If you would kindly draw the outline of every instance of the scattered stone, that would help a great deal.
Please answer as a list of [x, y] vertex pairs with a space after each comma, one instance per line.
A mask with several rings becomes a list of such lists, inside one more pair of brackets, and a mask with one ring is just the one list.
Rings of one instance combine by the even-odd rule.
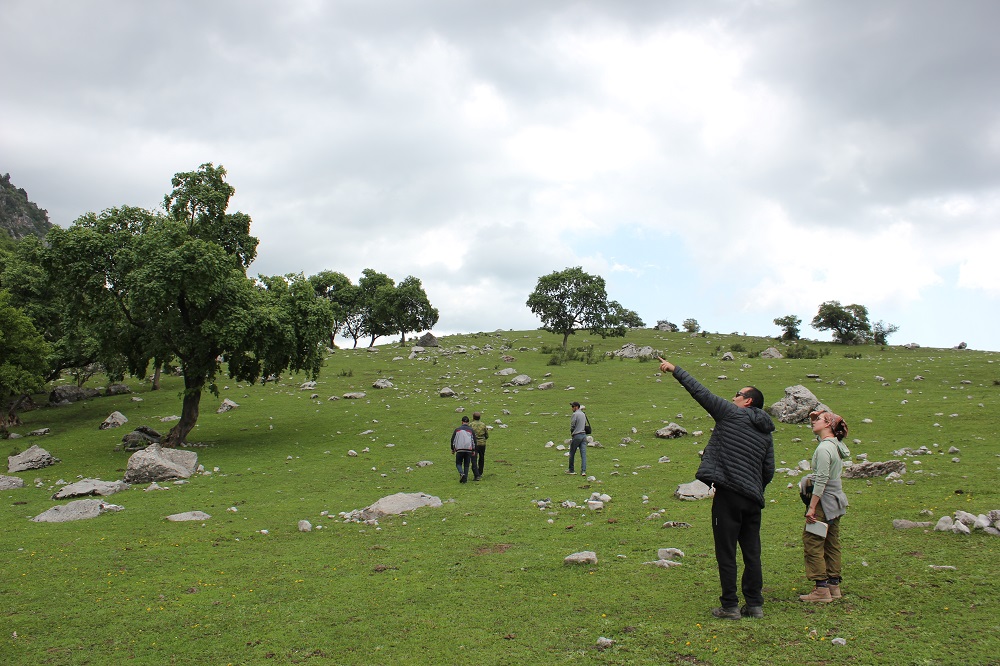
[[94, 479], [86, 478], [71, 484], [66, 485], [53, 495], [51, 499], [64, 499], [74, 497], [80, 497], [93, 495], [102, 496], [107, 496], [130, 488], [129, 484], [122, 481], [103, 481], [99, 479]]
[[538, 390], [549, 390], [554, 388], [554, 382], [550, 381], [539, 384], [537, 387]]
[[928, 521], [915, 522], [905, 519], [893, 519], [893, 527], [896, 529], [901, 529], [924, 528], [931, 527], [935, 523]]
[[688, 528], [692, 527], [691, 524], [685, 522], [679, 521], [665, 521], [661, 527], [664, 528]]
[[664, 568], [668, 568], [676, 566], [681, 566], [681, 563], [673, 560], [665, 559], [660, 559], [653, 561], [643, 562], [644, 565], [652, 565]]
[[51, 431], [47, 428], [42, 428], [34, 430], [28, 433], [28, 436], [42, 436], [49, 435]]
[[342, 512], [338, 514], [347, 522], [364, 522], [375, 521], [387, 515], [396, 515], [423, 507], [441, 507], [442, 503], [439, 498], [425, 493], [404, 493], [400, 492], [380, 499], [371, 505], [367, 507], [349, 512]]
[[614, 352], [608, 352], [608, 355], [623, 358], [632, 359], [647, 358], [651, 359], [657, 355], [655, 350], [650, 346], [644, 346], [640, 348], [633, 343], [627, 343], [618, 350]]
[[785, 388], [785, 394], [783, 398], [766, 409], [769, 414], [781, 422], [791, 424], [808, 423], [810, 411], [829, 409], [808, 389], [800, 384]]
[[96, 389], [73, 386], [58, 386], [49, 395], [50, 404], [63, 405], [100, 396], [100, 392]]
[[22, 488], [25, 486], [24, 480], [19, 477], [15, 477], [3, 475], [0, 475], [0, 491], [4, 491]]
[[116, 383], [108, 386], [105, 390], [105, 396], [112, 396], [125, 395], [131, 393], [130, 388], [126, 385], [122, 383]]
[[109, 511], [122, 511], [123, 507], [95, 499], [73, 501], [63, 505], [57, 505], [32, 518], [32, 522], [51, 522], [56, 523], [95, 518]]
[[364, 399], [367, 395], [363, 392], [348, 392], [343, 395], [343, 399]]
[[220, 406], [215, 412], [219, 414], [224, 413], [230, 411], [239, 407], [239, 404], [227, 398], [222, 401]]
[[760, 353], [760, 357], [764, 359], [780, 359], [784, 356], [774, 347], [769, 347]]
[[602, 636], [598, 638], [596, 645], [597, 648], [602, 651], [612, 647], [615, 642], [614, 640], [607, 638]]
[[596, 565], [598, 561], [595, 551], [582, 551], [580, 552], [574, 553], [564, 558], [564, 564], [592, 564]]
[[831, 639], [831, 644], [842, 647], [847, 645], [846, 639], [838, 637]]
[[679, 484], [674, 496], [681, 500], [690, 501], [694, 501], [703, 499], [714, 496], [714, 490], [698, 479], [685, 484]]
[[687, 430], [681, 426], [673, 422], [671, 422], [666, 426], [657, 430], [655, 433], [655, 437], [669, 439], [679, 438], [687, 434]]
[[388, 389], [394, 387], [393, 383], [387, 379], [381, 378], [372, 383], [373, 388], [378, 389]]
[[526, 386], [533, 381], [531, 377], [525, 374], [520, 374], [511, 379], [509, 383], [516, 386]]
[[166, 517], [166, 520], [173, 522], [198, 521], [208, 520], [212, 516], [202, 511], [190, 511], [170, 515]]
[[[439, 341], [431, 332], [427, 332], [417, 340], [416, 345], [412, 350], [416, 351], [418, 347], [439, 347]], [[420, 351], [424, 351], [422, 348]]]
[[144, 449], [150, 445], [160, 443], [162, 436], [159, 432], [145, 425], [141, 425], [131, 432], [122, 437], [122, 445], [115, 450], [121, 449], [132, 452]]
[[99, 426], [99, 430], [104, 430], [119, 427], [129, 420], [121, 413], [117, 411], [113, 411]]
[[439, 390], [439, 396], [445, 398], [450, 397], [454, 397], [457, 393], [449, 387], [445, 387]]
[[147, 487], [143, 489], [144, 492], [160, 490], [169, 490], [169, 487], [160, 486], [156, 481], [150, 483]]
[[312, 524], [307, 520], [299, 520], [298, 523], [298, 532], [311, 532], [313, 528]]
[[35, 445], [33, 445], [22, 453], [8, 457], [8, 471], [12, 473], [44, 468], [61, 461], [54, 457], [45, 450]]
[[905, 462], [898, 460], [890, 460], [882, 462], [870, 461], [865, 461], [843, 466], [842, 478], [850, 479], [871, 478], [878, 477], [885, 477], [891, 474], [902, 474], [906, 472], [906, 466]]
[[677, 560], [684, 557], [684, 553], [680, 550], [675, 548], [660, 548], [657, 553], [658, 559], [663, 560]]
[[197, 454], [192, 451], [168, 448], [164, 448], [157, 444], [153, 444], [143, 450], [138, 451], [130, 456], [124, 478], [126, 483], [144, 483], [177, 479], [187, 479], [192, 475], [197, 467]]

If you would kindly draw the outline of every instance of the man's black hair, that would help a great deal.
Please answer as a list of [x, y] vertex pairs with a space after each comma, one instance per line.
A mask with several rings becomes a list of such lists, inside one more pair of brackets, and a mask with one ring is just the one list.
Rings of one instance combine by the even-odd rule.
[[745, 397], [751, 400], [751, 406], [763, 409], [764, 405], [764, 397], [761, 391], [755, 387], [749, 386], [744, 393]]

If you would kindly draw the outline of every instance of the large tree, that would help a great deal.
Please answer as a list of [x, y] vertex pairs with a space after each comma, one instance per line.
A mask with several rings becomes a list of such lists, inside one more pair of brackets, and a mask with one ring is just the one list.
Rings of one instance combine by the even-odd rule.
[[436, 324], [439, 318], [439, 311], [431, 305], [419, 279], [412, 276], [408, 276], [393, 288], [383, 287], [378, 300], [384, 316], [394, 331], [400, 334], [400, 345], [405, 344], [405, 333], [429, 330]]
[[326, 270], [307, 278], [313, 287], [315, 294], [329, 302], [332, 316], [332, 324], [329, 339], [330, 347], [336, 347], [335, 340], [336, 333], [344, 327], [352, 311], [357, 298], [357, 288], [344, 273]]
[[[184, 378], [181, 418], [164, 439], [167, 445], [182, 444], [197, 422], [201, 395], [206, 388], [217, 394], [215, 383], [225, 358], [229, 377], [239, 381], [252, 381], [287, 370], [318, 373], [320, 352], [330, 328], [329, 306], [322, 305], [323, 315], [312, 310], [315, 303], [324, 303], [305, 279], [251, 280], [245, 273], [256, 255], [257, 239], [249, 234], [250, 216], [226, 212], [234, 190], [225, 180], [226, 171], [209, 163], [192, 172], [178, 173], [172, 178], [173, 191], [164, 198], [165, 215], [118, 207], [79, 218], [69, 230], [53, 229], [49, 235], [54, 258], [61, 263], [67, 288], [73, 289], [97, 316], [113, 305], [125, 323], [118, 331], [102, 325], [97, 329], [104, 345], [125, 355], [131, 374], [143, 378], [151, 361], [176, 358]], [[301, 299], [309, 316], [323, 319], [320, 334], [314, 321], [301, 326]]]
[[824, 302], [819, 306], [817, 315], [812, 319], [811, 326], [817, 330], [831, 330], [835, 341], [847, 344], [861, 344], [869, 340], [871, 336], [871, 329], [868, 319], [868, 311], [865, 306], [856, 304], [844, 306], [837, 300]]
[[794, 315], [787, 315], [773, 320], [773, 323], [781, 328], [783, 332], [780, 339], [788, 341], [798, 340], [800, 336], [800, 326], [802, 322], [801, 318]]
[[44, 387], [47, 365], [48, 345], [37, 331], [31, 320], [24, 312], [10, 304], [10, 294], [0, 289], [0, 439], [7, 436], [9, 426], [18, 424], [17, 409], [32, 392], [40, 390]]
[[371, 336], [369, 347], [373, 347], [377, 338], [391, 334], [395, 332], [390, 316], [392, 305], [391, 297], [395, 287], [394, 281], [385, 274], [371, 269], [365, 269], [358, 283], [359, 290], [360, 328], [361, 333], [366, 336]]
[[563, 336], [563, 348], [567, 349], [569, 336], [575, 334], [576, 329], [586, 329], [600, 336], [623, 336], [628, 327], [634, 324], [643, 325], [635, 311], [627, 310], [614, 301], [608, 301], [605, 282], [602, 277], [588, 274], [579, 266], [551, 273], [539, 278], [535, 289], [529, 296], [526, 304], [534, 314], [541, 319], [543, 329]]

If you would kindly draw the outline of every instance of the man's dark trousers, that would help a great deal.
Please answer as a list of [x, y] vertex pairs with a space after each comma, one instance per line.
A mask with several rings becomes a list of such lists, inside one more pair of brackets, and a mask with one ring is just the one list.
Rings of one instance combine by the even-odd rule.
[[716, 486], [712, 509], [713, 532], [722, 593], [719, 601], [724, 608], [738, 607], [736, 550], [738, 543], [743, 555], [744, 569], [742, 580], [742, 590], [746, 605], [763, 606], [760, 528], [761, 524], [761, 508], [757, 502], [738, 493]]

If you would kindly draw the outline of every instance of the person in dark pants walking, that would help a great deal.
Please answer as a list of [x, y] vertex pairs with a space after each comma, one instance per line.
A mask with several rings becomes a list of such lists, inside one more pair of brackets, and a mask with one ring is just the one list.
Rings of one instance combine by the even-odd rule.
[[483, 475], [484, 471], [486, 447], [486, 443], [489, 437], [489, 427], [482, 421], [480, 412], [474, 412], [472, 421], [470, 425], [476, 436], [476, 442], [475, 457], [472, 463], [472, 469], [474, 476], [474, 481], [480, 481]]
[[[762, 392], [755, 387], [747, 386], [738, 391], [732, 401], [716, 396], [682, 369], [661, 358], [660, 372], [669, 372], [715, 420], [715, 426], [695, 478], [715, 488], [712, 510], [713, 536], [722, 592], [720, 599], [721, 606], [712, 610], [713, 616], [724, 619], [763, 618], [763, 581], [760, 538], [761, 512], [765, 505], [764, 488], [772, 480], [775, 469], [772, 432], [776, 429], [772, 420], [761, 408], [765, 402]], [[742, 552], [744, 568], [741, 584], [745, 605], [740, 609], [737, 593], [737, 545]]]
[[467, 483], [468, 474], [474, 458], [476, 449], [476, 436], [469, 424], [469, 416], [463, 416], [461, 425], [453, 431], [451, 442], [451, 450], [456, 456], [456, 468], [459, 475], [460, 483]]

